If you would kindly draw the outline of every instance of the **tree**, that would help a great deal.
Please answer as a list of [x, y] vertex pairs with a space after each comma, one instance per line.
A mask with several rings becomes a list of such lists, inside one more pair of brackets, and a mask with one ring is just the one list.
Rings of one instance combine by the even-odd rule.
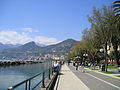
[[103, 46], [105, 54], [105, 67], [107, 72], [107, 46], [110, 41], [109, 29], [107, 27], [107, 20], [106, 19], [108, 14], [108, 10], [105, 6], [101, 9], [98, 9], [94, 8], [93, 11], [93, 16], [89, 17], [89, 21], [91, 22], [92, 26], [94, 26], [95, 34], [94, 32], [95, 36], [95, 38], [96, 38], [98, 42], [99, 40], [99, 43]]
[[120, 32], [119, 25], [120, 27], [119, 21], [116, 22], [117, 17], [116, 16], [114, 13], [114, 12], [111, 7], [106, 7], [104, 6], [103, 8], [99, 9], [94, 8], [93, 12], [93, 16], [89, 17], [89, 20], [92, 24], [94, 27], [95, 31], [94, 35], [95, 33], [95, 38], [96, 38], [98, 42], [99, 40], [98, 44], [99, 42], [102, 46], [103, 44], [104, 52], [105, 52], [106, 70], [107, 72], [107, 46], [112, 43], [115, 53], [115, 57], [117, 62], [118, 67], [119, 66], [118, 55], [118, 51], [117, 51], [120, 39]]
[[113, 5], [113, 9], [115, 16], [116, 17], [114, 17], [112, 22], [114, 23], [115, 27], [114, 29], [116, 30], [116, 34], [114, 34], [114, 36], [112, 38], [112, 42], [115, 53], [115, 58], [117, 62], [118, 68], [120, 66], [119, 57], [118, 53], [119, 55], [118, 46], [119, 44], [120, 46], [120, 0], [118, 0], [114, 2]]
[[89, 55], [89, 59], [91, 59], [91, 61], [94, 65], [96, 61], [96, 56], [98, 56], [98, 47], [99, 47], [97, 43], [96, 45], [96, 41], [93, 27], [92, 26], [89, 30], [87, 29], [86, 28], [83, 32], [82, 40], [85, 42], [86, 46], [86, 50]]
[[83, 54], [86, 53], [90, 54], [89, 55], [89, 57], [93, 57], [92, 59], [93, 62], [95, 62], [95, 58], [94, 58], [95, 56], [99, 56], [98, 51], [101, 47], [104, 48], [105, 64], [106, 72], [107, 70], [107, 46], [111, 44], [112, 43], [114, 49], [116, 61], [117, 61], [117, 65], [119, 66], [118, 57], [118, 51], [117, 51], [120, 39], [120, 23], [118, 11], [116, 15], [114, 11], [118, 9], [113, 10], [110, 5], [110, 7], [103, 6], [103, 8], [99, 9], [94, 8], [93, 11], [93, 15], [88, 17], [88, 19], [91, 24], [91, 25], [90, 29], [85, 29], [83, 32], [82, 40], [71, 49], [70, 54], [72, 57], [81, 56], [81, 58], [83, 58]]

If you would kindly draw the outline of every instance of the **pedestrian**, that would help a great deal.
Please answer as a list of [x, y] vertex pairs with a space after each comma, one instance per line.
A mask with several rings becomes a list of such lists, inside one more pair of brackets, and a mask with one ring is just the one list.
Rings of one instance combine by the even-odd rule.
[[73, 66], [75, 66], [75, 62], [73, 62]]
[[82, 72], [85, 73], [85, 68], [84, 70], [85, 64], [83, 62], [82, 67]]
[[61, 62], [59, 61], [57, 61], [57, 73], [59, 76], [61, 67]]
[[70, 61], [68, 61], [68, 67], [70, 65]]
[[76, 70], [78, 70], [78, 63], [76, 61], [76, 65], [74, 66], [76, 66]]
[[56, 72], [59, 76], [61, 67], [61, 62], [60, 61], [56, 61], [54, 64], [54, 72]]
[[65, 61], [62, 61], [62, 65], [64, 65]]
[[57, 72], [57, 67], [58, 65], [57, 60], [56, 60], [53, 65], [53, 69], [55, 70], [52, 71]]

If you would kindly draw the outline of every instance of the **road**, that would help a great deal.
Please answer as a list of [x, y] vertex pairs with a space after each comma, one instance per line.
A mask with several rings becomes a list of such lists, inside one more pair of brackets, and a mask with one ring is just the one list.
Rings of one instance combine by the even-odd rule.
[[120, 90], [120, 79], [118, 79], [113, 77], [107, 76], [99, 73], [95, 73], [97, 72], [87, 70], [84, 74], [82, 71], [82, 68], [79, 68], [79, 70], [75, 70], [75, 67], [71, 66], [68, 67], [72, 70], [72, 71], [85, 85], [91, 90]]

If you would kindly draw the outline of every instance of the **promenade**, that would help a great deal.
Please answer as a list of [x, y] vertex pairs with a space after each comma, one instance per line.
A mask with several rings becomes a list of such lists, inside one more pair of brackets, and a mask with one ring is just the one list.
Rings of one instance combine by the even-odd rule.
[[89, 90], [89, 89], [76, 75], [70, 70], [66, 64], [64, 65], [63, 65], [61, 69], [61, 73], [58, 77], [54, 90]]

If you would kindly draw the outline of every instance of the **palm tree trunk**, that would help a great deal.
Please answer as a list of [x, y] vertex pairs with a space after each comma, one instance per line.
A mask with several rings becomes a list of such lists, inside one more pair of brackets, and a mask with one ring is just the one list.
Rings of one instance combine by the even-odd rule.
[[120, 66], [119, 57], [118, 52], [117, 48], [118, 49], [117, 41], [114, 46], [113, 45], [115, 55], [115, 59], [118, 67]]

